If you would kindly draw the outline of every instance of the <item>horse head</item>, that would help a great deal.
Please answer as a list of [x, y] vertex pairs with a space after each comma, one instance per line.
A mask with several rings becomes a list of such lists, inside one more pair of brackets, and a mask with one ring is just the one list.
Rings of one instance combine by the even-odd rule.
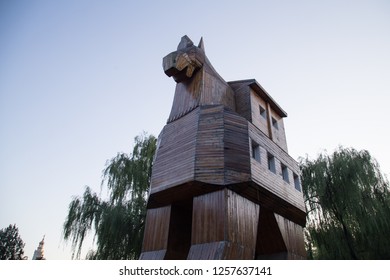
[[205, 61], [205, 54], [204, 50], [203, 39], [200, 40], [198, 47], [194, 45], [190, 38], [186, 36], [183, 36], [178, 46], [177, 50], [169, 54], [163, 58], [163, 68], [166, 75], [173, 78], [177, 83], [184, 81], [192, 77], [195, 72], [202, 67]]

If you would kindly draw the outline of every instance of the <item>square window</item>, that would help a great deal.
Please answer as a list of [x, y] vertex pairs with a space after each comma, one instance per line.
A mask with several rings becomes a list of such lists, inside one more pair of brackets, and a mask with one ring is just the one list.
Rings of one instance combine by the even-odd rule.
[[289, 183], [289, 179], [288, 170], [287, 166], [286, 166], [283, 164], [281, 164], [282, 176], [283, 180], [288, 183]]
[[266, 119], [267, 118], [267, 114], [266, 109], [261, 106], [262, 105], [259, 105], [260, 115], [264, 118]]
[[275, 162], [275, 158], [272, 154], [268, 153], [267, 152], [268, 164], [268, 168], [271, 172], [276, 173]]
[[256, 161], [260, 162], [260, 147], [256, 142], [252, 141], [252, 159], [253, 157]]
[[300, 180], [298, 175], [294, 173], [293, 175], [294, 179], [294, 183], [295, 189], [301, 192], [301, 187]]

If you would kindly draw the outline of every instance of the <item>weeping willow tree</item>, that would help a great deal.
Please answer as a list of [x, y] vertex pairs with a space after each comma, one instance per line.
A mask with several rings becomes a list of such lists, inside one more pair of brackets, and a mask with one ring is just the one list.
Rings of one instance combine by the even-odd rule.
[[64, 241], [71, 241], [73, 253], [72, 258], [80, 258], [81, 251], [85, 238], [89, 232], [94, 232], [97, 250], [88, 252], [87, 259], [137, 259], [140, 253], [143, 236], [144, 222], [146, 214], [146, 203], [150, 182], [152, 162], [156, 147], [156, 137], [143, 135], [135, 138], [135, 144], [131, 154], [119, 153], [107, 163], [103, 173], [102, 186], [107, 186], [108, 194], [108, 200], [103, 200], [87, 186], [82, 197], [74, 197], [69, 205], [68, 213], [63, 226]]
[[358, 151], [354, 149], [340, 147], [332, 155], [321, 154], [316, 160], [301, 160], [302, 182], [307, 212], [308, 214], [305, 235], [309, 258], [322, 259], [390, 259], [390, 199], [389, 184], [387, 180], [381, 173], [378, 164], [366, 150]]

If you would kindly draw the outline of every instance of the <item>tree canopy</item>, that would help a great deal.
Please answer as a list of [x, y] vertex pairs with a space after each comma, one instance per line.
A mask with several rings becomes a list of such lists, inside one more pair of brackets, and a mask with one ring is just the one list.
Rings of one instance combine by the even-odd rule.
[[21, 238], [19, 234], [19, 230], [15, 224], [14, 225], [10, 225], [6, 228], [0, 230], [0, 260], [20, 260], [24, 259], [24, 248], [25, 244]]
[[306, 207], [308, 215], [305, 235], [310, 258], [325, 259], [390, 259], [390, 199], [389, 184], [385, 176], [381, 174], [379, 165], [366, 150], [358, 151], [351, 148], [340, 148], [330, 155], [322, 154], [315, 160], [301, 159], [302, 183]]
[[92, 259], [137, 259], [141, 251], [146, 210], [147, 195], [149, 190], [152, 162], [156, 147], [156, 138], [152, 136], [142, 135], [134, 139], [135, 144], [132, 153], [118, 153], [116, 157], [107, 162], [103, 174], [102, 186], [106, 185], [109, 196], [107, 200], [103, 200], [87, 186], [82, 197], [73, 197], [69, 205], [68, 214], [63, 226], [64, 239], [72, 241], [73, 251], [73, 257], [80, 258], [81, 251], [87, 232], [94, 231], [97, 249], [88, 253], [87, 258]]

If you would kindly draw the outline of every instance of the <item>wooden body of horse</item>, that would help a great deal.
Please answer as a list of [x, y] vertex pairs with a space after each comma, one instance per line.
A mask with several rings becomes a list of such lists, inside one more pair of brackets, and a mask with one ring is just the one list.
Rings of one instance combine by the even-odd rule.
[[[163, 61], [163, 67], [166, 74], [173, 77], [177, 83], [171, 112], [166, 125], [159, 136], [158, 146], [152, 172], [151, 185], [141, 259], [244, 259], [267, 258], [305, 258], [302, 229], [305, 219], [303, 200], [291, 200], [289, 193], [281, 194], [272, 190], [278, 186], [266, 186], [255, 180], [251, 158], [250, 137], [251, 133], [259, 134], [264, 140], [264, 144], [279, 149], [274, 143], [255, 129], [249, 120], [238, 113], [240, 106], [234, 89], [217, 74], [205, 55], [203, 41], [196, 47], [188, 37], [184, 36], [178, 46], [178, 50], [166, 56]], [[292, 159], [293, 170], [298, 169]], [[281, 151], [281, 156], [287, 154]]]

